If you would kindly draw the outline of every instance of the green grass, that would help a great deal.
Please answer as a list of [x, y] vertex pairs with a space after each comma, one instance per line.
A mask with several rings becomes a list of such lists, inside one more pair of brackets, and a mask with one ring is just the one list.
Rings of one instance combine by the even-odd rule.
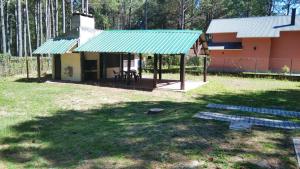
[[[294, 153], [291, 137], [299, 136], [300, 132], [256, 127], [249, 133], [229, 131], [227, 123], [221, 122], [201, 120], [192, 118], [194, 114], [200, 111], [211, 111], [232, 114], [250, 115], [260, 117], [298, 121], [298, 119], [263, 115], [253, 113], [233, 112], [209, 109], [205, 107], [208, 103], [215, 103], [278, 108], [300, 111], [299, 103], [300, 97], [300, 84], [295, 82], [266, 79], [242, 78], [226, 76], [209, 76], [209, 83], [201, 88], [185, 93], [181, 93], [162, 91], [149, 92], [108, 88], [80, 84], [46, 83], [25, 82], [14, 78], [0, 79], [0, 168], [177, 168], [182, 168], [194, 161], [198, 161], [201, 168], [264, 168], [263, 164], [275, 168], [296, 168], [297, 164]], [[164, 113], [150, 116], [145, 113], [149, 108], [160, 107], [165, 109]], [[202, 80], [201, 76], [186, 75], [188, 80]], [[163, 78], [178, 79], [180, 75], [164, 74]]]

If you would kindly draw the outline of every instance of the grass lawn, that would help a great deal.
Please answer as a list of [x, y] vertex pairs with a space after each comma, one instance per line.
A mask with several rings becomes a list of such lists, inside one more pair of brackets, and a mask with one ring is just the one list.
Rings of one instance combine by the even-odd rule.
[[[299, 103], [300, 97], [300, 83], [267, 79], [242, 78], [225, 76], [209, 76], [210, 83], [198, 89], [185, 93], [162, 91], [149, 92], [109, 88], [77, 84], [51, 83], [28, 83], [20, 81], [16, 78], [0, 78], [0, 168], [120, 168], [187, 168], [195, 166], [199, 168], [245, 169], [270, 168], [297, 168], [297, 163], [293, 149], [291, 137], [300, 136], [300, 132], [256, 127], [249, 133], [228, 131], [228, 123], [222, 122], [201, 120], [192, 118], [194, 114], [200, 111], [211, 111], [224, 113], [250, 115], [247, 113], [205, 109], [207, 103], [217, 103], [263, 107], [281, 108], [300, 111]], [[165, 108], [165, 113], [150, 116], [144, 113], [149, 109], [154, 107]], [[250, 114], [254, 116], [290, 120], [300, 122], [300, 120], [273, 116]], [[178, 78], [179, 75], [165, 74], [163, 78]], [[202, 78], [188, 75], [186, 79], [197, 80]]]

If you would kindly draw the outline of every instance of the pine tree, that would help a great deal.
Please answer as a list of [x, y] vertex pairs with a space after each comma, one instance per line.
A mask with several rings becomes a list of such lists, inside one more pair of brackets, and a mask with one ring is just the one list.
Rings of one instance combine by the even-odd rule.
[[23, 56], [23, 45], [22, 30], [22, 15], [21, 4], [21, 0], [17, 0], [17, 15], [18, 23], [17, 21], [18, 31], [17, 29], [18, 33], [18, 56], [21, 56], [19, 57]]
[[3, 0], [0, 0], [0, 15], [1, 23], [2, 39], [2, 49], [3, 53], [7, 53], [6, 40], [6, 36], [5, 25], [4, 22], [5, 24], [4, 20], [5, 21], [4, 17], [5, 19], [4, 14], [4, 7]]

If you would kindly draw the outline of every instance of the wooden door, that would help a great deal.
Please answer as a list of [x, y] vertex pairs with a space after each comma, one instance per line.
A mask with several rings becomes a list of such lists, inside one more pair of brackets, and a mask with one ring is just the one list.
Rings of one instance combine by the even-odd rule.
[[61, 55], [54, 55], [55, 67], [55, 73], [54, 71], [55, 75], [55, 80], [61, 80]]

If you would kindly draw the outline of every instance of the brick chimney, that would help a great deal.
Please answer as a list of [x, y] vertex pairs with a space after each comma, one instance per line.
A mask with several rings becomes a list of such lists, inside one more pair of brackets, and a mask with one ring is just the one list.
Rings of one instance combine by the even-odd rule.
[[95, 20], [93, 16], [89, 14], [75, 13], [73, 13], [72, 20], [72, 31], [69, 33], [72, 35], [79, 38], [79, 45], [81, 45], [83, 44], [93, 37], [99, 34], [101, 31], [95, 29]]
[[291, 25], [295, 25], [296, 13], [296, 8], [293, 8], [292, 10], [291, 21]]

